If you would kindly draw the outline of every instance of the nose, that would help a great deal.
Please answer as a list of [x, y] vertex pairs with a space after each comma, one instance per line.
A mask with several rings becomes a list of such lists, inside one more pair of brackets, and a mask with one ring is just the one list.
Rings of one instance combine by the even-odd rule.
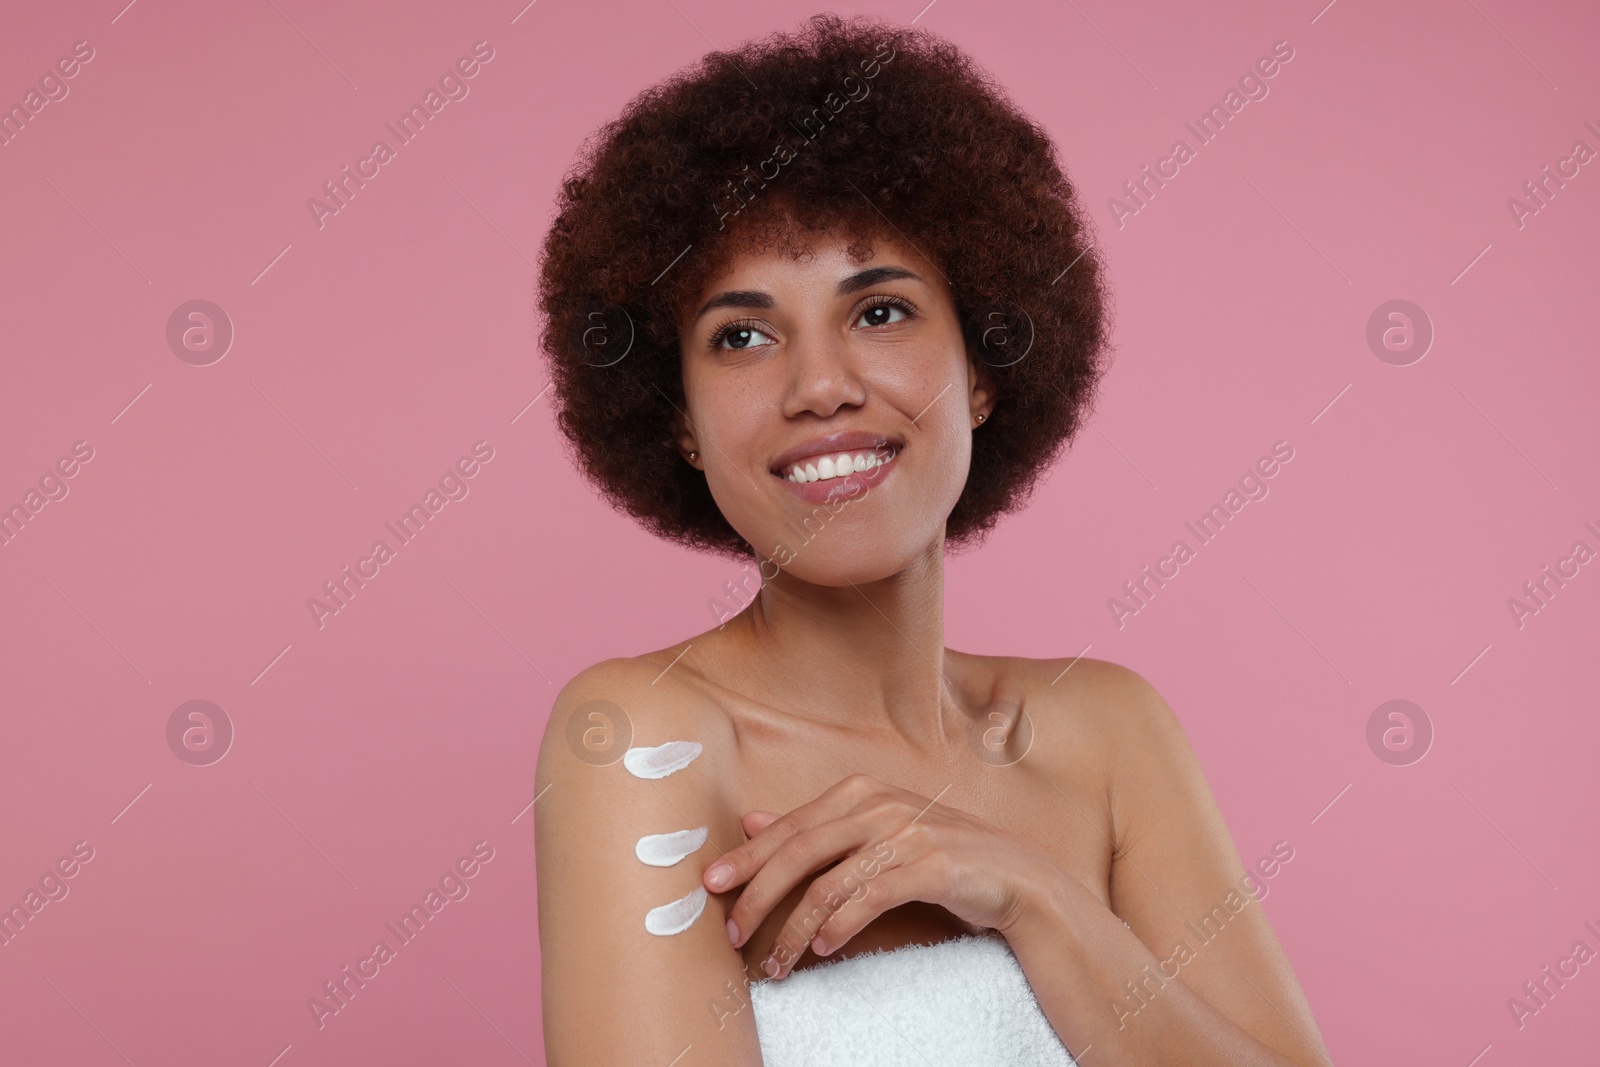
[[809, 412], [826, 419], [843, 406], [861, 406], [866, 398], [866, 386], [853, 353], [842, 339], [823, 335], [790, 343], [787, 352], [788, 359], [787, 378], [783, 407], [785, 416], [792, 417]]

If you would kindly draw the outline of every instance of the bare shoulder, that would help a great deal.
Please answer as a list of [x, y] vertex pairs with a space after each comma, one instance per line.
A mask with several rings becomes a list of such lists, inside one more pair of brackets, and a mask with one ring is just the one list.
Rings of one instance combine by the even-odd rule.
[[[578, 866], [569, 849], [591, 843], [606, 843], [606, 861], [626, 869], [639, 862], [632, 857], [633, 841], [652, 825], [660, 832], [700, 828], [709, 830], [706, 851], [713, 859], [718, 851], [742, 843], [742, 826], [729, 791], [736, 739], [726, 712], [688, 683], [683, 674], [663, 669], [672, 657], [655, 654], [604, 660], [581, 671], [562, 688], [552, 705], [537, 758], [534, 817], [542, 889], [546, 888], [544, 866], [560, 866], [561, 874], [551, 871], [551, 881], [568, 876]], [[582, 864], [601, 862], [597, 854], [583, 856]], [[621, 844], [627, 845], [622, 862], [614, 855]]]
[[668, 650], [635, 657], [620, 657], [603, 660], [578, 673], [561, 689], [552, 705], [539, 751], [538, 766], [539, 789], [553, 777], [576, 767], [607, 767], [620, 761], [629, 748], [658, 746], [670, 740], [690, 739], [714, 755], [724, 752], [735, 740], [731, 722], [719, 706], [682, 681], [684, 674], [671, 672]]
[[542, 864], [558, 841], [597, 841], [609, 835], [630, 845], [644, 824], [684, 823], [682, 828], [707, 827], [712, 845], [729, 840], [742, 844], [742, 828], [728, 793], [735, 736], [726, 712], [679, 676], [662, 668], [671, 659], [658, 654], [608, 659], [583, 670], [561, 689], [551, 708], [538, 755], [535, 788], [536, 847]]
[[595, 663], [565, 684], [554, 702], [539, 753], [534, 812], [542, 991], [547, 1059], [553, 1065], [601, 1062], [668, 1063], [691, 1043], [706, 1063], [759, 1063], [753, 1018], [734, 994], [744, 989], [742, 959], [724, 933], [729, 901], [706, 893], [702, 881], [704, 869], [725, 851], [743, 843], [742, 827], [727, 794], [733, 735], [725, 713], [666, 667], [671, 658], [654, 655]]
[[1039, 753], [1062, 769], [1069, 760], [1076, 776], [1097, 768], [1108, 787], [1123, 761], [1155, 749], [1186, 748], [1188, 740], [1175, 714], [1153, 684], [1135, 670], [1107, 660], [1079, 656], [1056, 658], [997, 657], [992, 660], [998, 691], [1013, 690], [1021, 694], [1021, 703], [1031, 717]]
[[1043, 706], [1074, 726], [1074, 736], [1057, 730], [1075, 752], [1092, 754], [1111, 807], [1111, 816], [1121, 846], [1126, 843], [1126, 835], [1146, 821], [1181, 784], [1196, 802], [1209, 806], [1212, 799], [1199, 762], [1183, 726], [1167, 701], [1149, 680], [1131, 668], [1108, 661], [1083, 658], [1077, 661], [1038, 661], [1046, 672], [1057, 663], [1073, 665], [1055, 685], [1046, 685]]
[[1057, 700], [1087, 718], [1099, 729], [1114, 730], [1137, 724], [1137, 719], [1154, 715], [1159, 718], [1167, 708], [1152, 684], [1134, 669], [1109, 661], [1085, 657], [1017, 661], [1033, 665], [1028, 673], [1036, 698], [1046, 702]]

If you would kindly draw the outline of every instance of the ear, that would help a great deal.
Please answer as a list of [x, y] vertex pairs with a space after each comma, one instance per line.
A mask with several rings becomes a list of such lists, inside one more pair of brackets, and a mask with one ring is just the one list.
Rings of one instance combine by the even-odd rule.
[[[704, 454], [691, 427], [686, 422], [682, 415], [675, 411], [671, 418], [671, 426], [674, 440], [677, 445], [682, 459], [695, 468], [704, 470]], [[694, 458], [690, 458], [690, 452], [698, 453]]]
[[997, 402], [999, 390], [988, 365], [969, 351], [969, 426], [975, 426], [978, 415], [983, 414], [986, 420], [991, 416]]

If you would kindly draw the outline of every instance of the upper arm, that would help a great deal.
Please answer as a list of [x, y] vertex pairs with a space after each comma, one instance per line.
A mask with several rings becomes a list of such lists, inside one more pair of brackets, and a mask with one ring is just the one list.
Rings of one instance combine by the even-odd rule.
[[1111, 882], [1112, 908], [1161, 962], [1165, 978], [1175, 975], [1211, 1005], [1263, 1044], [1300, 1062], [1327, 1058], [1311, 1010], [1257, 896], [1267, 893], [1265, 878], [1293, 857], [1292, 843], [1279, 841], [1263, 869], [1245, 869], [1191, 744], [1168, 704], [1146, 680], [1125, 668], [1115, 668], [1116, 697], [1107, 703], [1115, 709], [1110, 797], [1115, 841]]
[[[714, 1065], [755, 1065], [762, 1062], [740, 954], [727, 940], [725, 896], [710, 895], [700, 916], [680, 934], [655, 934], [646, 929], [646, 913], [699, 890], [704, 869], [726, 850], [743, 843], [742, 827], [720, 799], [731, 741], [727, 724], [664, 686], [653, 686], [646, 665], [611, 659], [580, 674], [557, 697], [539, 754], [534, 812], [545, 1042], [550, 1064], [625, 1063], [669, 1064], [692, 1045], [692, 1063]], [[646, 779], [631, 774], [621, 759], [625, 747], [655, 747], [670, 741], [696, 741], [704, 747], [698, 758], [664, 778]], [[701, 828], [708, 829], [707, 843], [671, 866], [649, 866], [635, 855], [640, 837]]]

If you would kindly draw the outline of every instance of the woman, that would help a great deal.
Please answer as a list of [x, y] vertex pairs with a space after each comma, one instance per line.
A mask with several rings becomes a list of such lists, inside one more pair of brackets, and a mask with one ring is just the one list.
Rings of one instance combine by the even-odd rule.
[[575, 461], [608, 498], [659, 536], [746, 562], [751, 580], [719, 603], [715, 627], [661, 651], [604, 661], [576, 676], [557, 697], [539, 757], [536, 815], [545, 1038], [551, 1064], [1023, 1063], [1156, 1064], [1307, 1065], [1328, 1062], [1308, 1006], [1266, 919], [1182, 729], [1158, 693], [1134, 671], [1095, 659], [1038, 660], [965, 654], [943, 646], [944, 552], [977, 544], [1002, 514], [1016, 509], [1078, 428], [1104, 366], [1109, 331], [1102, 268], [1050, 143], [957, 48], [927, 33], [817, 15], [803, 30], [719, 54], [643, 94], [599, 134], [567, 180], [541, 265], [540, 294], [561, 427]]

